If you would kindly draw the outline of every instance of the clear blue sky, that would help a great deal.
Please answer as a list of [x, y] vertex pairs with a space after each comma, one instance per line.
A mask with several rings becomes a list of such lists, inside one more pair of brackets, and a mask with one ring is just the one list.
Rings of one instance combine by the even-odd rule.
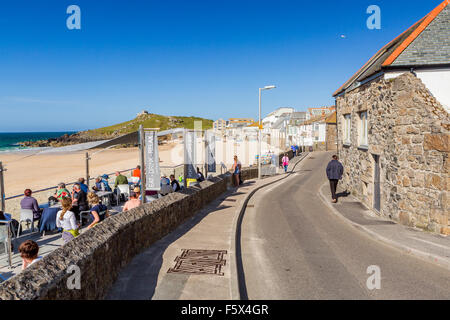
[[[442, 2], [441, 0], [413, 1], [409, 0], [285, 1], [210, 0], [206, 1], [162, 1], [44, 0], [34, 1], [2, 1], [0, 8], [0, 131], [54, 131], [77, 130], [99, 127], [131, 119], [141, 110], [167, 115], [194, 115], [212, 119], [236, 117], [257, 117], [259, 87], [273, 83], [279, 88], [263, 93], [263, 114], [283, 106], [304, 110], [309, 107], [335, 104], [331, 94], [368, 60], [375, 52]], [[66, 26], [66, 9], [71, 3], [81, 7], [81, 30], [68, 30]], [[368, 30], [366, 8], [373, 3], [381, 7], [382, 30]]]

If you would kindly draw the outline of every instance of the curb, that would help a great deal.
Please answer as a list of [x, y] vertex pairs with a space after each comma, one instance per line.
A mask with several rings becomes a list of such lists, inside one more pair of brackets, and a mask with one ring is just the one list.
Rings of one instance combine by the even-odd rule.
[[361, 230], [368, 234], [372, 238], [377, 241], [381, 242], [408, 254], [412, 255], [423, 260], [436, 264], [450, 271], [450, 259], [445, 258], [416, 249], [410, 247], [385, 237], [371, 230], [364, 226], [354, 222], [344, 216], [335, 208], [331, 204], [323, 193], [322, 190], [323, 186], [327, 184], [326, 181], [319, 189], [320, 198], [325, 205], [330, 208], [332, 212], [342, 220], [356, 229]]
[[244, 200], [240, 202], [237, 211], [239, 211], [239, 215], [235, 216], [233, 224], [234, 236], [235, 245], [234, 247], [235, 259], [230, 259], [230, 268], [235, 271], [236, 276], [231, 276], [231, 283], [230, 290], [232, 300], [248, 300], [247, 290], [245, 283], [245, 275], [243, 267], [241, 251], [241, 227], [246, 208], [249, 201], [255, 193], [263, 188], [281, 181], [291, 176], [294, 172], [297, 165], [310, 155], [310, 153], [306, 153], [297, 161], [289, 172], [279, 179], [269, 182], [254, 189], [246, 196]]

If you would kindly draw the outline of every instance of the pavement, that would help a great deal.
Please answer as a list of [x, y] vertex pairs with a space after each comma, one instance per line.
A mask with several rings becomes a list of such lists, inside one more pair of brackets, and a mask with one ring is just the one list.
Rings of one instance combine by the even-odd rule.
[[[243, 219], [242, 230], [242, 256], [247, 292], [249, 299], [392, 299], [450, 299], [450, 271], [437, 261], [426, 259], [415, 253], [420, 249], [427, 254], [439, 255], [443, 259], [448, 255], [450, 244], [448, 238], [412, 230], [382, 218], [371, 216], [362, 205], [350, 197], [341, 200], [337, 205], [331, 204], [330, 193], [324, 184], [326, 181], [325, 168], [332, 155], [330, 152], [314, 152], [296, 168], [295, 173], [286, 179], [259, 191], [251, 198]], [[401, 241], [409, 247], [409, 251], [393, 245], [393, 241]], [[374, 289], [371, 285], [376, 277], [381, 287]], [[380, 237], [388, 237], [390, 241], [379, 241]], [[379, 234], [378, 238], [367, 231]]]
[[[194, 216], [180, 226], [173, 232], [158, 241], [133, 259], [121, 272], [112, 288], [105, 298], [109, 300], [129, 299], [144, 300], [150, 299], [157, 300], [227, 300], [239, 298], [236, 276], [235, 236], [236, 222], [244, 202], [252, 191], [262, 186], [280, 179], [287, 175], [283, 173], [258, 180], [248, 180], [238, 188], [232, 187], [220, 197], [212, 202]], [[182, 249], [203, 250], [225, 250], [225, 264], [222, 268], [223, 275], [211, 274], [198, 274], [168, 273], [169, 269], [174, 268], [176, 264], [176, 259], [183, 253]], [[296, 156], [291, 162], [292, 167], [301, 158]]]

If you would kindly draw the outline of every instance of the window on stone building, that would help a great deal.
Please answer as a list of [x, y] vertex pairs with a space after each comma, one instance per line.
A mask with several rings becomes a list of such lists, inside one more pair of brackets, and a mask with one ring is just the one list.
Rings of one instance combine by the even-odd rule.
[[351, 144], [350, 136], [351, 130], [351, 116], [352, 115], [348, 114], [344, 116], [343, 137], [344, 144], [348, 144], [347, 145]]
[[360, 113], [359, 130], [359, 142], [360, 146], [368, 146], [368, 129], [367, 112], [362, 112]]

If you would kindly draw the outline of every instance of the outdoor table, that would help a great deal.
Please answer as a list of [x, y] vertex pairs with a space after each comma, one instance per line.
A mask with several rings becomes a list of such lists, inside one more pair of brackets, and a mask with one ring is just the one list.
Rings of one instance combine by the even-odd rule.
[[45, 231], [52, 231], [57, 229], [56, 224], [56, 220], [57, 214], [61, 209], [60, 205], [59, 204], [55, 204], [55, 205], [48, 207], [43, 210], [39, 224], [39, 230], [41, 233]]
[[[96, 193], [98, 197], [102, 199], [107, 198], [108, 200], [108, 205], [112, 204], [111, 203], [111, 197], [113, 194], [113, 192], [111, 191], [97, 191]], [[102, 202], [103, 204], [103, 201]]]

